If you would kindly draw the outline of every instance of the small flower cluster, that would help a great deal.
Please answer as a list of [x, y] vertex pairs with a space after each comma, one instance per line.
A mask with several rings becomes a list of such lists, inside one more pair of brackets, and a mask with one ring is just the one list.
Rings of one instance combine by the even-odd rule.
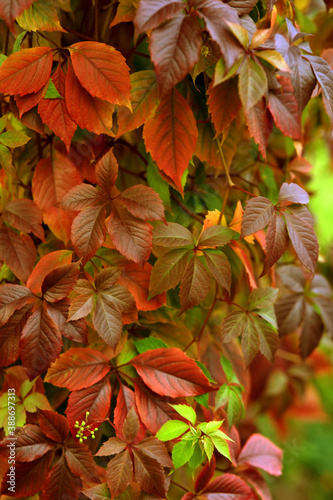
[[90, 434], [93, 440], [95, 437], [95, 432], [98, 430], [97, 426], [94, 430], [91, 430], [91, 425], [87, 425], [86, 421], [87, 421], [89, 415], [89, 411], [86, 412], [85, 420], [83, 420], [80, 425], [78, 420], [77, 422], [76, 420], [74, 427], [78, 429], [76, 436], [79, 440], [80, 443], [83, 443], [83, 440], [85, 440], [89, 437], [83, 434], [86, 432], [90, 432]]

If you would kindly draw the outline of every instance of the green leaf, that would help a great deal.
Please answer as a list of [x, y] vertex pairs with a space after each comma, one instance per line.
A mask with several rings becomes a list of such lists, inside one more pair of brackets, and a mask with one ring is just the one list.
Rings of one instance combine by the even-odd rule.
[[274, 306], [273, 304], [269, 306], [259, 310], [260, 311], [256, 311], [258, 315], [264, 319], [276, 328], [278, 328], [276, 315]]
[[7, 131], [0, 135], [0, 141], [3, 145], [8, 147], [11, 148], [19, 147], [25, 145], [31, 138], [22, 132], [12, 130], [8, 131]]
[[186, 419], [191, 422], [192, 426], [193, 424], [194, 426], [197, 419], [197, 417], [196, 413], [193, 408], [187, 405], [182, 404], [174, 405], [169, 405], [174, 408], [176, 412]]
[[182, 248], [169, 251], [158, 259], [153, 268], [151, 273], [149, 293], [151, 297], [175, 287], [181, 279], [184, 273], [187, 263], [189, 254], [189, 250]]
[[221, 225], [215, 225], [209, 227], [205, 229], [200, 237], [198, 242], [198, 246], [223, 246], [230, 242], [233, 239], [239, 239], [239, 234], [231, 229]]
[[189, 460], [188, 464], [192, 472], [192, 473], [200, 466], [204, 459], [204, 454], [198, 442], [197, 442], [193, 445], [194, 449], [193, 454]]
[[14, 43], [13, 48], [12, 54], [20, 50], [22, 41], [25, 36], [27, 32], [28, 31], [24, 31], [18, 35]]
[[17, 175], [15, 168], [12, 162], [12, 154], [10, 150], [7, 147], [0, 144], [0, 163], [1, 165], [4, 169], [7, 175], [10, 176], [16, 177]]
[[0, 119], [0, 134], [3, 131], [6, 126], [7, 122], [7, 115], [3, 115]]
[[200, 423], [197, 427], [201, 430], [206, 434], [209, 434], [214, 432], [220, 428], [223, 423], [223, 419], [222, 421], [213, 421]]
[[163, 347], [163, 348], [167, 348], [168, 346], [160, 339], [153, 337], [148, 337], [148, 338], [137, 340], [133, 339], [133, 342], [136, 348], [139, 353], [140, 354], [149, 350], [151, 350]]
[[203, 406], [208, 409], [209, 409], [208, 401], [209, 397], [209, 393], [207, 393], [197, 396], [194, 397], [195, 401]]
[[20, 393], [22, 398], [26, 398], [25, 397], [30, 391], [32, 389], [36, 382], [37, 378], [34, 378], [31, 382], [29, 379], [23, 382], [20, 387]]
[[182, 440], [175, 444], [172, 451], [172, 461], [174, 465], [175, 469], [177, 469], [182, 466], [186, 464], [191, 458], [194, 452], [195, 447], [193, 441], [189, 440]]
[[56, 88], [54, 84], [51, 79], [50, 79], [48, 87], [46, 93], [44, 97], [46, 99], [63, 98], [59, 93]]
[[0, 67], [7, 58], [7, 56], [3, 54], [0, 54]]
[[217, 392], [216, 394], [215, 405], [215, 410], [227, 404], [229, 400], [230, 394], [230, 388], [227, 384], [223, 384]]
[[270, 287], [263, 288], [257, 288], [253, 290], [250, 296], [249, 303], [249, 310], [253, 311], [254, 310], [260, 310], [268, 307], [272, 305], [275, 301], [277, 297], [278, 293], [278, 289]]
[[174, 439], [180, 436], [189, 429], [189, 425], [185, 422], [177, 420], [168, 420], [159, 430], [155, 436], [161, 441], [168, 441]]
[[247, 57], [241, 67], [239, 78], [239, 91], [240, 97], [246, 112], [256, 104], [264, 95], [268, 86], [266, 74], [263, 68], [250, 57]]
[[158, 193], [166, 208], [169, 209], [171, 208], [170, 189], [168, 184], [160, 175], [157, 167], [150, 157], [147, 168], [147, 181], [148, 185], [154, 189]]
[[230, 390], [229, 399], [228, 403], [227, 410], [228, 423], [230, 428], [239, 420], [244, 417], [245, 413], [245, 409], [243, 401], [240, 394], [242, 389], [239, 387], [230, 386]]
[[221, 365], [228, 381], [230, 381], [232, 377], [234, 372], [233, 367], [229, 359], [227, 358], [223, 355], [221, 355], [220, 360]]
[[206, 366], [201, 362], [197, 360], [195, 360], [196, 363], [206, 376], [211, 383], [216, 383], [212, 378], [210, 373]]
[[45, 395], [38, 392], [36, 392], [29, 394], [23, 401], [23, 405], [26, 411], [31, 412], [33, 413], [37, 411], [37, 409], [45, 409], [49, 410], [50, 409], [50, 405]]
[[210, 435], [211, 439], [215, 447], [221, 455], [225, 456], [226, 457], [231, 461], [231, 459], [228, 445], [226, 441], [222, 438], [220, 436]]
[[204, 436], [203, 441], [204, 446], [204, 450], [206, 454], [209, 461], [210, 462], [214, 452], [214, 445], [211, 438], [208, 436]]

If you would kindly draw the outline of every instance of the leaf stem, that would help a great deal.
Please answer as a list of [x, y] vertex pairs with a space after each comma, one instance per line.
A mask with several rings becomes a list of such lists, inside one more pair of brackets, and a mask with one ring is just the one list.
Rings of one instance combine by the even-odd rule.
[[56, 42], [55, 42], [50, 38], [45, 35], [38, 30], [37, 29], [36, 33], [39, 37], [40, 36], [46, 40], [54, 46], [59, 50], [61, 50], [61, 47], [58, 46]]
[[203, 222], [201, 218], [196, 214], [193, 212], [184, 204], [179, 200], [178, 199], [172, 191], [170, 191], [170, 194], [173, 200], [187, 213], [192, 217], [198, 221], [202, 224], [203, 224]]
[[214, 299], [208, 312], [203, 323], [197, 336], [198, 337], [193, 338], [189, 344], [183, 349], [183, 353], [184, 352], [195, 342], [199, 343], [201, 339], [203, 332], [207, 324], [212, 313], [214, 308], [217, 301], [217, 291], [216, 291]]
[[[235, 185], [232, 180], [230, 176], [229, 169], [226, 163], [226, 162], [222, 148], [221, 143], [218, 137], [215, 137], [215, 139], [217, 143], [219, 151], [222, 161], [225, 171], [229, 187], [234, 187]], [[214, 128], [215, 130], [215, 127]], [[216, 134], [216, 131], [215, 132]]]
[[181, 489], [186, 492], [188, 492], [188, 489], [187, 489], [183, 486], [178, 483], [174, 482], [176, 481], [171, 480], [170, 482], [174, 485], [180, 489]]

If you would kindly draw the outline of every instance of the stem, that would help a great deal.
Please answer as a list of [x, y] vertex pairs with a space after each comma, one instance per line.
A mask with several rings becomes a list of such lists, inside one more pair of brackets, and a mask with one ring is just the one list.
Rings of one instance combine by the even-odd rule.
[[178, 199], [171, 190], [170, 192], [171, 198], [181, 207], [182, 207], [185, 212], [198, 221], [202, 224], [203, 224], [203, 222], [201, 218], [196, 214], [193, 212], [180, 201]]
[[238, 186], [237, 187], [234, 183], [233, 188], [235, 189], [243, 192], [251, 196], [251, 197], [255, 197], [258, 196], [254, 194]]
[[[220, 141], [217, 136], [215, 139], [217, 143], [219, 151], [222, 161], [225, 171], [229, 187], [234, 187], [235, 185], [231, 179], [228, 166], [227, 166], [226, 162]], [[215, 127], [214, 128], [215, 130]], [[216, 134], [216, 131], [215, 132]]]
[[119, 139], [117, 140], [118, 144], [122, 144], [126, 146], [138, 156], [147, 167], [148, 163], [148, 162], [144, 156], [139, 152], [137, 148], [123, 139]]
[[39, 37], [40, 36], [45, 39], [59, 50], [61, 50], [61, 48], [51, 39], [39, 31], [37, 29], [36, 33]]
[[80, 33], [70, 28], [66, 27], [63, 28], [70, 33], [75, 35], [85, 40], [92, 41], [96, 41], [95, 39], [86, 35]]
[[300, 356], [296, 354], [280, 349], [278, 349], [276, 353], [276, 356], [282, 359], [296, 363], [300, 363], [302, 361]]
[[198, 334], [196, 338], [192, 339], [190, 343], [183, 349], [184, 352], [195, 342], [199, 343], [204, 330], [207, 324], [212, 313], [214, 308], [217, 301], [217, 294], [216, 292], [214, 299], [210, 308], [202, 325]]
[[97, 41], [99, 38], [99, 0], [93, 0], [94, 14], [94, 36]]
[[188, 492], [188, 490], [186, 488], [172, 480], [170, 481], [171, 483], [172, 484], [176, 486], [180, 489], [181, 489], [186, 492]]

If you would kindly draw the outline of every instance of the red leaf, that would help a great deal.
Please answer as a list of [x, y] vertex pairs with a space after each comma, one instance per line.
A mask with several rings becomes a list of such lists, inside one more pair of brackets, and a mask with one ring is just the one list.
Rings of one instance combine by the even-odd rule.
[[135, 300], [137, 309], [143, 311], [150, 311], [159, 309], [167, 301], [164, 293], [160, 294], [149, 300], [148, 299], [149, 285], [152, 269], [151, 264], [145, 263], [143, 269], [134, 263], [128, 263], [122, 271], [120, 279], [120, 283], [126, 287], [132, 294]]
[[292, 213], [284, 212], [284, 214], [290, 239], [298, 257], [303, 264], [312, 272], [314, 272], [318, 258], [319, 250], [318, 241], [313, 228], [313, 221], [310, 213], [305, 206], [300, 207], [294, 207], [289, 211]]
[[183, 191], [181, 183], [181, 179], [195, 150], [198, 134], [195, 120], [192, 110], [189, 105], [178, 91], [175, 88], [170, 94], [162, 99], [160, 104], [154, 116], [145, 124], [143, 132], [147, 151], [151, 153], [153, 159], [157, 164], [159, 168], [173, 180], [179, 191]]
[[121, 453], [126, 447], [127, 445], [126, 441], [122, 439], [115, 437], [111, 437], [104, 443], [103, 444], [96, 454], [96, 456], [107, 456]]
[[74, 44], [69, 47], [74, 71], [81, 84], [91, 95], [115, 104], [130, 106], [130, 92], [131, 88], [130, 84], [129, 69], [122, 54], [112, 47], [102, 43], [85, 41]]
[[27, 304], [27, 305], [14, 312], [5, 325], [0, 328], [0, 343], [1, 347], [0, 354], [0, 366], [8, 366], [14, 363], [19, 357], [19, 346], [22, 330], [28, 318], [30, 311], [33, 306], [32, 304]]
[[207, 378], [192, 359], [188, 358], [186, 354], [179, 349], [175, 348], [159, 348], [142, 353], [131, 360], [131, 364], [135, 367], [138, 373], [146, 385], [151, 389], [160, 395], [173, 397], [190, 396], [199, 395], [210, 391], [211, 387]]
[[14, 33], [14, 26], [15, 20], [22, 12], [30, 7], [34, 0], [0, 0], [0, 16], [6, 23], [12, 32]]
[[109, 364], [107, 359], [101, 352], [85, 347], [87, 348], [71, 348], [60, 356], [48, 371], [45, 380], [59, 387], [66, 387], [71, 391], [85, 388], [91, 386], [103, 378], [109, 371]]
[[39, 103], [38, 110], [43, 122], [63, 141], [66, 147], [67, 151], [69, 151], [71, 140], [76, 130], [77, 126], [71, 117], [67, 108], [67, 102], [65, 86], [65, 76], [59, 64], [52, 77], [52, 80], [58, 92], [63, 97], [61, 98], [44, 99]]
[[106, 294], [100, 294], [97, 298], [93, 320], [94, 327], [99, 335], [112, 349], [116, 349], [117, 346], [121, 337], [123, 323], [122, 320], [122, 314], [107, 298]]
[[122, 384], [120, 384], [119, 392], [118, 394], [116, 407], [114, 411], [114, 423], [117, 434], [122, 433], [123, 424], [126, 417], [130, 409], [135, 405], [135, 401], [134, 392], [130, 389]]
[[[238, 91], [236, 79], [232, 78], [218, 85], [214, 86], [210, 85], [208, 91], [208, 105], [217, 134], [220, 134], [233, 120], [235, 118], [241, 107], [241, 102], [238, 95]], [[225, 106], [227, 102], [229, 106]]]
[[158, 90], [155, 72], [151, 70], [144, 70], [142, 71], [137, 71], [131, 75], [131, 102], [133, 113], [126, 107], [120, 107], [118, 110], [118, 128], [116, 137], [118, 138], [126, 132], [133, 130], [141, 126], [153, 116], [158, 105]]
[[240, 453], [238, 460], [238, 465], [245, 464], [262, 469], [271, 474], [277, 476], [282, 474], [282, 457], [283, 453], [281, 449], [274, 445], [270, 440], [259, 434], [253, 434], [247, 441]]
[[10, 318], [14, 312], [18, 309], [22, 308], [28, 301], [32, 296], [30, 290], [24, 286], [12, 284], [4, 284], [0, 286], [0, 326], [3, 326]]
[[176, 84], [183, 80], [192, 69], [199, 58], [202, 41], [201, 29], [197, 19], [180, 11], [175, 17], [153, 31], [150, 40], [150, 46], [151, 58], [155, 65], [156, 74], [161, 96], [165, 96]]
[[88, 130], [97, 134], [107, 134], [113, 136], [112, 130], [114, 105], [106, 101], [93, 96], [83, 87], [73, 71], [72, 65], [69, 64], [66, 77], [66, 102], [67, 108], [71, 117], [80, 127]]
[[[50, 466], [53, 458], [53, 454], [47, 454], [39, 459], [38, 459], [28, 463], [15, 463], [15, 489], [14, 498], [28, 497], [32, 496], [41, 491], [44, 482], [50, 470]], [[1, 493], [12, 496], [12, 492], [8, 489], [11, 483], [7, 483], [8, 477], [5, 473], [1, 487]]]
[[70, 264], [72, 260], [72, 251], [65, 249], [67, 250], [58, 250], [47, 254], [42, 257], [38, 262], [34, 268], [27, 282], [27, 285], [33, 293], [38, 294], [41, 290], [41, 286], [45, 276], [51, 271], [61, 265]]
[[134, 471], [135, 479], [139, 484], [142, 490], [153, 495], [159, 496], [165, 498], [166, 493], [165, 490], [165, 478], [164, 471], [162, 467], [157, 460], [154, 459], [135, 449], [133, 449], [134, 465]]
[[136, 449], [140, 449], [142, 452], [158, 461], [163, 467], [168, 467], [173, 468], [173, 464], [171, 460], [167, 450], [165, 444], [158, 440], [156, 437], [151, 436], [145, 439], [144, 439], [134, 446]]
[[20, 345], [20, 353], [22, 364], [25, 368], [29, 377], [31, 380], [48, 369], [58, 356], [60, 352], [62, 344], [62, 338], [57, 326], [47, 313], [45, 305], [42, 305], [31, 315], [22, 331], [22, 335]]
[[133, 468], [132, 460], [128, 449], [117, 455], [108, 463], [107, 468], [107, 483], [109, 488], [111, 492], [111, 498], [115, 498], [123, 492], [132, 480]]
[[288, 234], [287, 230], [286, 225], [282, 217], [276, 212], [274, 212], [273, 216], [269, 223], [266, 235], [266, 244], [264, 265], [263, 270], [260, 277], [264, 276], [269, 270], [280, 258], [286, 250], [288, 245]]
[[213, 477], [215, 472], [216, 461], [214, 456], [213, 454], [211, 461], [206, 463], [206, 464], [198, 476], [195, 483], [195, 492], [197, 493], [203, 490], [207, 485]]
[[[72, 474], [66, 462], [65, 457], [61, 457], [59, 461], [55, 465], [47, 477], [42, 490], [42, 500], [67, 499], [78, 498], [81, 489], [82, 483], [80, 479]], [[44, 476], [44, 481], [45, 479], [46, 473]]]
[[253, 8], [257, 2], [257, 0], [231, 0], [227, 2], [229, 6], [234, 8], [238, 13], [239, 15], [244, 14], [248, 14]]
[[204, 496], [209, 500], [213, 500], [217, 498], [220, 500], [249, 500], [253, 499], [253, 493], [250, 487], [240, 478], [232, 474], [227, 473], [220, 476], [215, 479], [207, 486], [203, 492]]
[[288, 201], [292, 203], [307, 204], [309, 203], [309, 196], [307, 192], [295, 183], [283, 183], [280, 189], [278, 201]]
[[26, 282], [32, 271], [37, 255], [35, 246], [32, 240], [29, 236], [16, 233], [9, 227], [3, 225], [0, 230], [0, 260], [4, 261], [15, 275], [22, 281]]
[[74, 246], [79, 256], [82, 257], [84, 264], [97, 253], [96, 252], [104, 242], [106, 233], [105, 219], [106, 211], [104, 206], [101, 205], [88, 208], [78, 214], [73, 222], [71, 232], [71, 238]]
[[305, 304], [304, 302], [303, 295], [299, 294], [292, 294], [280, 298], [275, 305], [275, 311], [277, 319], [278, 324], [279, 334], [281, 337], [293, 332], [297, 329], [301, 322], [304, 316], [304, 308]]
[[80, 211], [98, 204], [102, 201], [101, 193], [95, 187], [90, 184], [83, 183], [74, 187], [63, 197], [61, 201], [57, 203], [57, 206], [66, 210], [71, 210]]
[[52, 232], [61, 240], [67, 243], [70, 238], [70, 233], [72, 222], [76, 214], [64, 211], [53, 206], [62, 199], [67, 192], [73, 187], [82, 182], [81, 176], [71, 162], [64, 156], [55, 150], [52, 158], [47, 158], [40, 160], [34, 172], [34, 176], [32, 182], [32, 193], [35, 202], [42, 212], [44, 221], [49, 227]]
[[67, 437], [69, 432], [69, 426], [66, 418], [55, 411], [47, 410], [39, 410], [38, 421], [41, 429], [46, 436], [54, 441], [58, 443], [63, 443]]
[[145, 0], [141, 0], [134, 19], [137, 34], [140, 34], [141, 32], [153, 29], [159, 26], [163, 22], [174, 17], [179, 12], [183, 9], [183, 3], [179, 0]]
[[196, 0], [191, 2], [193, 3], [198, 11], [199, 16], [205, 21], [207, 29], [212, 38], [219, 46], [223, 56], [227, 71], [233, 65], [239, 55], [244, 51], [230, 31], [226, 23], [229, 22], [239, 24], [238, 16], [236, 11], [227, 5], [217, 0]]
[[250, 288], [252, 290], [256, 288], [257, 288], [257, 284], [256, 279], [254, 273], [253, 265], [248, 251], [244, 246], [237, 242], [234, 242], [231, 247], [233, 251], [234, 251], [241, 261], [244, 267]]
[[269, 488], [265, 480], [257, 470], [253, 469], [247, 469], [239, 473], [242, 479], [244, 479], [255, 491], [257, 495], [259, 495], [262, 500], [272, 500], [272, 496]]
[[96, 483], [101, 483], [92, 455], [91, 451], [84, 445], [80, 443], [76, 443], [72, 437], [70, 440], [66, 442], [65, 449], [65, 455], [68, 465], [70, 469], [73, 474], [79, 477], [84, 481]]
[[42, 284], [42, 288], [43, 298], [49, 302], [53, 303], [58, 301], [68, 296], [74, 287], [79, 274], [79, 262], [75, 262], [77, 263], [63, 265], [56, 268], [48, 273], [45, 277]]
[[43, 87], [37, 92], [30, 93], [23, 96], [17, 95], [15, 96], [15, 100], [17, 107], [19, 111], [19, 116], [21, 120], [23, 114], [29, 111], [33, 108], [39, 104], [39, 103], [44, 97], [47, 91], [49, 84], [48, 80]]
[[126, 442], [133, 442], [136, 437], [138, 433], [140, 428], [140, 424], [138, 416], [136, 412], [135, 406], [132, 406], [125, 419], [123, 424], [122, 433]]
[[93, 291], [87, 289], [86, 292], [74, 298], [71, 303], [68, 314], [68, 321], [75, 321], [85, 317], [93, 310], [94, 303]]
[[241, 238], [248, 236], [264, 228], [268, 225], [270, 221], [273, 216], [275, 210], [273, 205], [268, 199], [261, 196], [257, 196], [247, 201], [247, 203], [242, 220]]
[[[72, 430], [74, 433], [74, 425], [76, 421], [86, 421], [86, 423], [90, 424], [96, 421], [104, 420], [107, 416], [109, 411], [111, 398], [111, 386], [109, 380], [104, 380], [88, 388], [72, 392], [69, 397], [66, 412]], [[86, 412], [89, 411], [89, 415], [86, 419]]]
[[[19, 462], [30, 462], [39, 458], [46, 454], [51, 449], [54, 447], [54, 443], [50, 442], [45, 436], [41, 430], [37, 425], [28, 424], [23, 427], [15, 437], [15, 444], [16, 460]], [[0, 450], [2, 455], [8, 456], [8, 449], [12, 438], [9, 436], [0, 442]]]
[[145, 220], [153, 221], [154, 220], [164, 220], [164, 209], [163, 204], [158, 194], [150, 187], [142, 185], [136, 185], [124, 190], [119, 197], [124, 203], [128, 211], [135, 217]]
[[36, 47], [34, 48], [22, 49], [9, 56], [2, 64], [0, 68], [0, 92], [12, 95], [17, 94], [24, 95], [39, 91], [47, 82], [50, 77], [53, 59], [52, 49], [49, 47]]
[[113, 242], [117, 250], [123, 255], [129, 259], [143, 266], [150, 254], [152, 246], [152, 229], [151, 225], [135, 218], [122, 206], [116, 206], [111, 213], [108, 223], [108, 231]]
[[304, 322], [301, 334], [300, 343], [300, 352], [302, 359], [306, 359], [318, 345], [323, 334], [323, 325], [322, 321], [320, 317], [309, 303], [305, 303], [305, 315], [303, 318]]
[[181, 312], [182, 312], [199, 304], [206, 296], [210, 288], [211, 279], [205, 267], [196, 255], [188, 261], [182, 278], [180, 290]]
[[260, 150], [264, 158], [266, 158], [266, 147], [268, 143], [268, 140], [273, 128], [272, 120], [267, 110], [263, 99], [261, 99], [256, 105], [251, 108], [245, 113], [247, 125], [251, 136], [259, 146], [259, 150]]
[[64, 299], [54, 304], [47, 303], [47, 311], [49, 315], [56, 324], [61, 334], [67, 338], [76, 342], [82, 342], [87, 344], [87, 327], [86, 323], [84, 319], [80, 319], [75, 321], [68, 321], [68, 316], [70, 301], [69, 299]]
[[142, 384], [135, 384], [135, 399], [140, 418], [146, 427], [154, 434], [161, 428], [163, 424], [169, 420], [179, 419], [179, 414], [170, 406], [169, 402], [173, 402], [171, 398], [162, 398]]
[[294, 139], [302, 139], [301, 120], [292, 84], [288, 78], [280, 76], [279, 81], [282, 87], [282, 90], [278, 89], [275, 93], [270, 92], [269, 96], [268, 107], [272, 114], [277, 127], [282, 131], [285, 136], [288, 136]]
[[39, 209], [34, 202], [28, 199], [19, 199], [17, 200], [12, 200], [7, 204], [2, 212], [2, 217], [12, 226], [21, 231], [28, 233], [31, 232], [44, 242], [44, 231], [41, 226], [42, 222], [42, 215]]
[[99, 161], [96, 166], [96, 177], [97, 183], [106, 194], [109, 195], [116, 181], [118, 173], [118, 163], [111, 148]]

